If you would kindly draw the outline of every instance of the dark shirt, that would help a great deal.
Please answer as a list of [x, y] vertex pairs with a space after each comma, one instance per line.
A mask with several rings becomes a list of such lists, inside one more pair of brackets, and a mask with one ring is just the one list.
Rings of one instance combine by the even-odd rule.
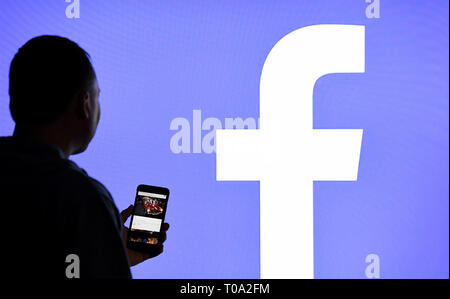
[[73, 260], [66, 261], [67, 256], [75, 253], [79, 258], [80, 278], [131, 278], [128, 259], [121, 237], [122, 225], [120, 215], [109, 192], [101, 183], [90, 177], [72, 161], [65, 159], [63, 152], [56, 146], [40, 143], [29, 139], [13, 137], [0, 137], [0, 198], [6, 233], [3, 237], [2, 248], [6, 249], [7, 269], [10, 274], [19, 278], [66, 278], [66, 270], [73, 272]]

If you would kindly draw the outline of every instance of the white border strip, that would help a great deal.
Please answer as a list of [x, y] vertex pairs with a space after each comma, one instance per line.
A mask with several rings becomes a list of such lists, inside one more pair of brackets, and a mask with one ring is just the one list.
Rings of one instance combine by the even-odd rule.
[[140, 191], [139, 190], [138, 195], [143, 196], [147, 196], [155, 198], [159, 198], [166, 199], [167, 196], [165, 195], [157, 194], [153, 193], [149, 193]]

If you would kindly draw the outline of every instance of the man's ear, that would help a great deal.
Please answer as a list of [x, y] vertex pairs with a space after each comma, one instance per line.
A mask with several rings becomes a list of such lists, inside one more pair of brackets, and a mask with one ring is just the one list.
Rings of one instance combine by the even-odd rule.
[[91, 110], [92, 108], [90, 104], [90, 96], [88, 92], [86, 91], [80, 91], [76, 96], [76, 112], [78, 117], [83, 120], [88, 119], [90, 116]]

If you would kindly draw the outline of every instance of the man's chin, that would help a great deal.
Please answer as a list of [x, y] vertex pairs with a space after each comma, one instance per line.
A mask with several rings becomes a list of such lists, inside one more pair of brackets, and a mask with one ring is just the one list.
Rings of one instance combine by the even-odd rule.
[[88, 145], [88, 144], [85, 145], [76, 150], [71, 154], [74, 155], [79, 154], [83, 152], [87, 149]]
[[86, 138], [88, 136], [85, 136], [85, 140], [84, 141], [82, 145], [77, 149], [76, 148], [75, 152], [71, 154], [74, 155], [79, 154], [85, 151], [88, 147], [88, 146], [93, 138], [95, 134], [95, 131], [94, 133], [89, 135], [89, 138]]

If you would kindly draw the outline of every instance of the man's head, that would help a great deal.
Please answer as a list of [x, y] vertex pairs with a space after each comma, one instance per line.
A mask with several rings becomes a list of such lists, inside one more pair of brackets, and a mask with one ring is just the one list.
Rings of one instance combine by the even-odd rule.
[[59, 144], [68, 155], [84, 151], [95, 133], [100, 115], [98, 100], [99, 90], [95, 72], [90, 62], [88, 53], [76, 44], [68, 39], [56, 36], [41, 36], [32, 39], [22, 46], [11, 62], [9, 79], [10, 108], [12, 117], [16, 123], [16, 128], [35, 134], [51, 135], [53, 139], [60, 139]]

